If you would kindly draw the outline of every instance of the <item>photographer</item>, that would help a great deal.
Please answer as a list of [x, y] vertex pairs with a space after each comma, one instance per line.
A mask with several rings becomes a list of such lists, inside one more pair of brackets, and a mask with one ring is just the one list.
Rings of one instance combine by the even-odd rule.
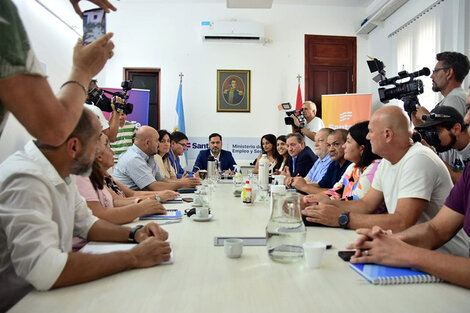
[[86, 101], [85, 106], [92, 111], [98, 118], [101, 124], [103, 133], [107, 135], [110, 142], [115, 142], [116, 140], [120, 122], [120, 114], [116, 110], [114, 103], [124, 103], [123, 99], [119, 97], [114, 97], [110, 99], [102, 95], [98, 98], [103, 100], [103, 102], [107, 102], [111, 108], [111, 115], [108, 123], [102, 112], [102, 108], [99, 107], [92, 95], [92, 90], [99, 90], [96, 79], [92, 79], [88, 86], [88, 96]]
[[[432, 73], [431, 77], [433, 85], [432, 90], [436, 92], [440, 92], [444, 97], [444, 99], [436, 105], [436, 108], [440, 106], [449, 106], [455, 108], [464, 117], [466, 113], [466, 92], [461, 88], [462, 83], [469, 71], [470, 65], [467, 56], [457, 52], [444, 52], [436, 54], [437, 63]], [[417, 111], [412, 113], [412, 121], [415, 126], [422, 124], [424, 122], [421, 118], [422, 115], [430, 114], [426, 108], [417, 105]]]
[[300, 124], [299, 119], [294, 115], [291, 116], [294, 122], [294, 125], [292, 125], [293, 133], [295, 130], [295, 128], [300, 128], [300, 132], [304, 135], [305, 139], [305, 144], [312, 149], [314, 149], [314, 145], [315, 137], [316, 133], [321, 129], [325, 127], [323, 122], [320, 118], [316, 117], [317, 108], [315, 104], [311, 101], [304, 101], [302, 108], [302, 112], [306, 122], [304, 127], [300, 127]]
[[452, 107], [446, 106], [438, 106], [427, 116], [424, 123], [415, 128], [420, 133], [423, 140], [434, 147], [439, 154], [440, 158], [443, 160], [449, 171], [454, 185], [462, 173], [466, 165], [470, 160], [470, 135], [467, 129], [468, 125], [464, 121], [463, 117], [457, 110]]

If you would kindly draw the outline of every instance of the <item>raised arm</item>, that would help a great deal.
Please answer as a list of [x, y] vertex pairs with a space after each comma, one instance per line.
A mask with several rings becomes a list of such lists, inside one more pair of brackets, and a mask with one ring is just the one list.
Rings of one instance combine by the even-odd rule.
[[26, 74], [18, 74], [11, 77], [0, 79], [0, 101], [19, 121], [28, 131], [32, 135], [44, 143], [57, 146], [63, 143], [73, 130], [83, 110], [83, 104], [87, 96], [87, 87], [92, 77], [100, 71], [111, 56], [114, 45], [111, 39], [113, 33], [109, 33], [87, 46], [83, 46], [80, 39], [74, 49], [73, 63], [72, 70], [67, 83], [62, 87], [57, 96], [55, 96], [46, 78], [41, 76]]

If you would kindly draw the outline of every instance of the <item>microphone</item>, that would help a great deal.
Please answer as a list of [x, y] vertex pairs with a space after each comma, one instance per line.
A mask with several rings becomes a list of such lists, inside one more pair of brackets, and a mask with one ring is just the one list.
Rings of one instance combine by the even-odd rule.
[[424, 68], [420, 70], [412, 73], [408, 76], [412, 77], [425, 76], [429, 76], [431, 72], [429, 68], [425, 67], [422, 67]]

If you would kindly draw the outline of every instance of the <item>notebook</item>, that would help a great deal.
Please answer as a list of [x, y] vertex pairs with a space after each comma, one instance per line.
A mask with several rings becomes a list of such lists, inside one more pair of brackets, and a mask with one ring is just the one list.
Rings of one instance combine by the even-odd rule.
[[371, 283], [375, 285], [405, 284], [414, 283], [428, 283], [441, 282], [442, 280], [432, 275], [416, 270], [409, 268], [403, 268], [391, 267], [373, 264], [356, 264], [350, 263], [350, 267]]
[[180, 210], [176, 209], [168, 209], [166, 215], [150, 215], [142, 216], [138, 219], [143, 220], [157, 220], [176, 219], [182, 219], [182, 213]]

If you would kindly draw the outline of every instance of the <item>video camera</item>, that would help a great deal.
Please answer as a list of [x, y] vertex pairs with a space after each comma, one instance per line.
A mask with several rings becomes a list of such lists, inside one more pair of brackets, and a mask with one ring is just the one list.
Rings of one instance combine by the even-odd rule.
[[128, 98], [129, 98], [128, 91], [132, 89], [132, 80], [126, 80], [121, 83], [121, 87], [123, 90], [123, 92], [112, 92], [105, 90], [94, 88], [89, 92], [88, 97], [86, 102], [89, 104], [92, 104], [98, 107], [103, 111], [108, 112], [112, 112], [111, 99], [105, 96], [105, 93], [112, 95], [114, 99], [118, 96], [124, 100], [124, 103], [119, 103], [115, 102], [114, 104], [117, 112], [122, 112], [127, 115], [132, 113], [133, 109], [133, 104], [127, 102]]
[[465, 131], [468, 126], [464, 121], [460, 113], [451, 107], [439, 106], [433, 110], [430, 114], [422, 116], [424, 123], [415, 127], [416, 132], [414, 132], [412, 138], [415, 143], [422, 139], [426, 140], [427, 143], [435, 148], [437, 152], [443, 152], [449, 150], [455, 143], [455, 137], [451, 143], [443, 147], [439, 137], [439, 133], [437, 126], [450, 130], [455, 124], [460, 124], [462, 128], [461, 129]]
[[[293, 126], [295, 132], [300, 132], [300, 131], [304, 126], [305, 128], [306, 120], [304, 116], [303, 117], [303, 113], [302, 109], [298, 109], [300, 110], [293, 110], [285, 112], [287, 116], [288, 117], [284, 117], [285, 125], [292, 125], [292, 128]], [[288, 110], [292, 108], [290, 103], [282, 103], [281, 105], [284, 110]], [[299, 126], [296, 126], [293, 119], [293, 115], [297, 118], [299, 122]]]
[[[375, 59], [367, 61], [371, 74], [377, 71], [380, 73], [372, 79], [380, 84], [380, 86], [395, 85], [391, 88], [379, 88], [378, 90], [380, 101], [383, 103], [388, 103], [388, 100], [394, 99], [398, 99], [404, 102], [404, 109], [410, 117], [412, 112], [416, 111], [416, 106], [420, 105], [417, 96], [418, 95], [424, 92], [422, 81], [414, 78], [421, 76], [430, 76], [430, 69], [426, 67], [418, 71], [411, 73], [405, 70], [398, 73], [398, 76], [390, 78], [386, 78], [384, 68], [384, 64], [380, 60], [373, 58]], [[396, 82], [406, 78], [410, 79], [405, 82]]]

